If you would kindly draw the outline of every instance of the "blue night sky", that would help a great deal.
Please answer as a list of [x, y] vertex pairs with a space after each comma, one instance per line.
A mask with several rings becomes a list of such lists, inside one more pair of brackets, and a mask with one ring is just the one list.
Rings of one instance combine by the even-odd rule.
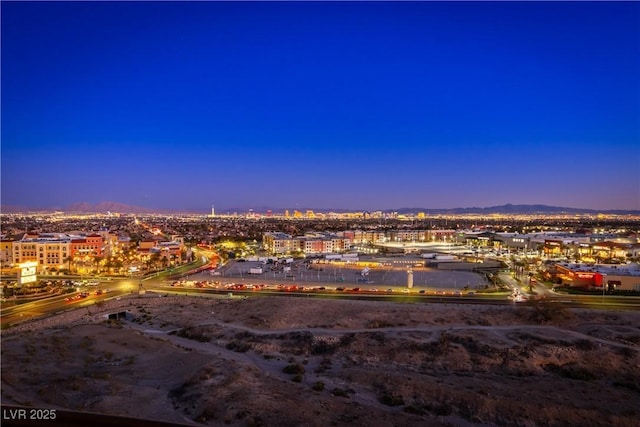
[[515, 204], [537, 204], [596, 209], [640, 209], [640, 2], [355, 2], [189, 2], [2, 2], [2, 107], [1, 204], [35, 207], [62, 207], [75, 202], [113, 201], [150, 208], [197, 209], [241, 207], [385, 209], [407, 207], [445, 208]]

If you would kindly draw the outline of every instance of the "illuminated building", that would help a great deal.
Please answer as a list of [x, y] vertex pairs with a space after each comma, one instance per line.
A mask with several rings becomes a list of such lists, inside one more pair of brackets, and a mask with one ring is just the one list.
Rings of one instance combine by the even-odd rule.
[[0, 242], [0, 264], [4, 265], [13, 263], [13, 244], [14, 240], [10, 239], [2, 239]]
[[283, 254], [301, 251], [305, 254], [317, 254], [342, 252], [350, 247], [349, 240], [337, 234], [331, 233], [308, 233], [304, 236], [294, 237], [288, 234], [280, 232], [263, 233], [263, 248], [273, 254]]
[[13, 263], [37, 262], [37, 269], [63, 266], [70, 252], [70, 239], [66, 238], [29, 238], [14, 242], [13, 247]]
[[292, 236], [288, 234], [280, 232], [275, 232], [271, 233], [263, 233], [263, 248], [273, 254], [281, 254], [290, 253], [302, 250], [300, 246], [300, 241], [292, 238]]
[[71, 242], [71, 256], [83, 256], [87, 255], [96, 256], [101, 256], [103, 251], [103, 239], [101, 235], [96, 234], [92, 234], [82, 238], [73, 238]]
[[37, 262], [37, 268], [41, 270], [49, 268], [62, 267], [66, 265], [68, 261], [68, 257], [77, 258], [93, 256], [101, 256], [103, 253], [103, 238], [98, 234], [92, 234], [85, 236], [70, 235], [61, 233], [44, 233], [36, 236], [26, 235], [20, 240], [12, 242], [12, 263], [21, 263], [32, 261]]
[[555, 276], [556, 280], [572, 287], [589, 288], [601, 288], [605, 285], [605, 290], [629, 290], [640, 291], [640, 268], [637, 264], [625, 265], [593, 265], [579, 264], [559, 263], [554, 266], [556, 271]]
[[30, 239], [18, 241], [14, 242], [12, 246], [13, 252], [13, 259], [14, 263], [23, 263], [29, 261], [37, 261], [38, 257], [37, 255], [38, 251], [38, 243], [30, 238]]

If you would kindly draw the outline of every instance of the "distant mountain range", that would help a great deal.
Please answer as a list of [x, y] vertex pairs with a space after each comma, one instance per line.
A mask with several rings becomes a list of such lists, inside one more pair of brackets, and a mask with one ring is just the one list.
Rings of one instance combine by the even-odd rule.
[[109, 212], [116, 213], [134, 213], [138, 214], [163, 213], [171, 213], [167, 210], [157, 210], [115, 202], [106, 201], [95, 204], [84, 202], [75, 203], [63, 208], [30, 208], [22, 206], [4, 205], [0, 206], [0, 212], [5, 213], [42, 212], [52, 212], [59, 211], [67, 213], [105, 213]]
[[404, 208], [396, 210], [399, 213], [407, 213], [424, 212], [431, 215], [444, 214], [564, 214], [596, 214], [600, 213], [624, 215], [636, 215], [640, 214], [640, 210], [600, 210], [560, 207], [536, 204], [534, 205], [520, 205], [507, 204], [503, 205], [482, 208], [478, 207], [446, 209], [430, 209]]
[[75, 203], [64, 208], [63, 211], [72, 213], [79, 212], [77, 213], [86, 212], [101, 212], [124, 213], [154, 213], [153, 210], [141, 207], [128, 205], [116, 202], [110, 202], [101, 202], [97, 204], [92, 204], [84, 202]]
[[[507, 204], [503, 205], [482, 208], [478, 207], [443, 209], [411, 208], [388, 209], [380, 211], [387, 213], [394, 212], [401, 214], [414, 214], [420, 212], [430, 215], [449, 214], [561, 214], [595, 214], [599, 213], [625, 215], [640, 215], [640, 210], [599, 210], [561, 207], [542, 205], [520, 205]], [[45, 212], [60, 211], [70, 213], [123, 213], [144, 214], [159, 213], [163, 214], [180, 213], [209, 213], [205, 210], [184, 210], [152, 209], [115, 202], [106, 201], [95, 204], [83, 202], [75, 203], [61, 209], [49, 208], [42, 208], [38, 209], [21, 206], [14, 206], [6, 205], [0, 206], [0, 212], [5, 213], [38, 212]], [[274, 213], [283, 213], [286, 208], [277, 208], [265, 206], [257, 206], [255, 207], [240, 207], [224, 209], [216, 209], [216, 213], [245, 213], [251, 211], [258, 213], [264, 213], [270, 210]], [[310, 209], [316, 212], [333, 212], [338, 213], [359, 212], [363, 210], [347, 209], [303, 208], [297, 207], [297, 211], [305, 212]], [[289, 208], [289, 212], [293, 212], [294, 208]]]

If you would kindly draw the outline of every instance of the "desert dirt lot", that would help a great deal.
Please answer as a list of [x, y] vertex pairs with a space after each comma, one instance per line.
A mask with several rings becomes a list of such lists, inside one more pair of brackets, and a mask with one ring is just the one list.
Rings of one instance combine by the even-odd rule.
[[[515, 426], [570, 425], [636, 426], [640, 413], [640, 313], [570, 309], [549, 305], [504, 307], [439, 304], [414, 304], [273, 297], [250, 298], [158, 297], [149, 295], [116, 301], [3, 331], [2, 346], [2, 403], [97, 412], [189, 424], [247, 426], [338, 426], [511, 425]], [[128, 311], [128, 320], [106, 320], [105, 314]]]

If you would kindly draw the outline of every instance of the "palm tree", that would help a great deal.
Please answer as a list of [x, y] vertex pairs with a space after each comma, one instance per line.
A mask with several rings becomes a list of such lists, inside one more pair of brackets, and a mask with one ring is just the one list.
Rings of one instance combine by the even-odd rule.
[[119, 274], [121, 269], [123, 268], [124, 264], [122, 260], [118, 258], [117, 257], [113, 263], [113, 266], [116, 271], [116, 274]]
[[152, 254], [149, 261], [150, 261], [150, 264], [157, 268], [157, 265], [160, 260], [160, 253], [157, 252]]
[[105, 263], [104, 267], [107, 269], [107, 273], [111, 273], [111, 269], [113, 268], [113, 257], [110, 255], [109, 255], [105, 257]]
[[73, 263], [74, 259], [73, 255], [69, 254], [65, 259], [64, 257], [64, 261], [68, 263], [68, 270], [70, 274], [71, 272], [71, 264]]
[[96, 265], [96, 271], [98, 274], [100, 270], [99, 266], [100, 262], [104, 259], [104, 257], [97, 255], [93, 257], [93, 259]]

